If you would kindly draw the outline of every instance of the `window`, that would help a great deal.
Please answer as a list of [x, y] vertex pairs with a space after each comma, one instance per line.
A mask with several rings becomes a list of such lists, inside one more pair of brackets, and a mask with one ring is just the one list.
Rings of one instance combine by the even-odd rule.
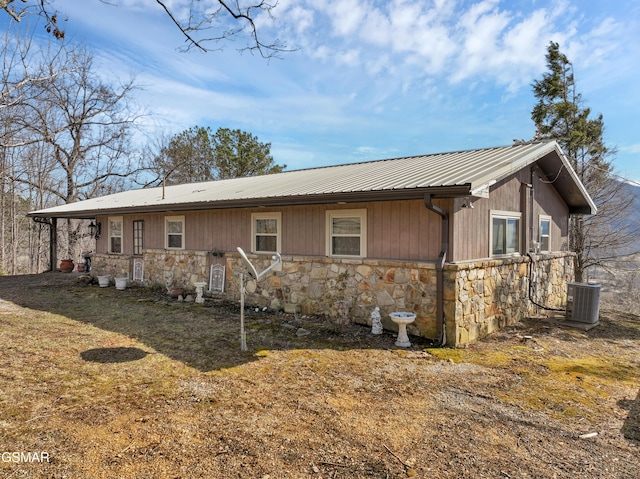
[[551, 217], [547, 216], [540, 216], [539, 223], [539, 236], [538, 240], [540, 245], [540, 251], [544, 251], [546, 252], [550, 251], [551, 246], [550, 241], [550, 233]]
[[252, 213], [252, 251], [256, 253], [265, 252], [271, 253], [280, 251], [281, 247], [281, 212], [272, 212], [270, 213]]
[[339, 256], [362, 257], [366, 256], [366, 209], [359, 209], [357, 210], [339, 210], [327, 211], [327, 256]]
[[169, 217], [165, 217], [166, 247], [168, 249], [184, 249], [184, 222], [185, 224], [184, 216], [173, 216]]
[[143, 250], [144, 238], [144, 220], [137, 220], [133, 222], [133, 255], [142, 255]]
[[122, 249], [123, 225], [123, 221], [122, 217], [109, 217], [108, 221], [109, 225], [109, 253], [115, 253], [120, 254], [124, 251]]
[[491, 256], [501, 255], [516, 254], [520, 252], [520, 224], [521, 214], [513, 212], [501, 212], [493, 211], [491, 214]]

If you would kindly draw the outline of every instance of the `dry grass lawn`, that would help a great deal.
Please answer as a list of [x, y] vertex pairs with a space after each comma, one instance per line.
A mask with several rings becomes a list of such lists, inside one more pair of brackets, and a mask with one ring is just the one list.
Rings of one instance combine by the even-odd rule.
[[[612, 478], [637, 478], [640, 474], [640, 316], [603, 310], [600, 325], [587, 333], [530, 319], [465, 349], [432, 349], [418, 339], [409, 351], [396, 349], [392, 333], [374, 337], [366, 327], [352, 326], [339, 332], [321, 318], [302, 318], [262, 312], [247, 313], [247, 353], [239, 350], [239, 312], [236, 305], [177, 303], [150, 289], [133, 288], [123, 291], [75, 284], [75, 274], [45, 274], [36, 276], [0, 277], [0, 472], [2, 478], [321, 478]], [[15, 462], [13, 452], [40, 452], [39, 461]], [[310, 334], [296, 335], [301, 326]]]

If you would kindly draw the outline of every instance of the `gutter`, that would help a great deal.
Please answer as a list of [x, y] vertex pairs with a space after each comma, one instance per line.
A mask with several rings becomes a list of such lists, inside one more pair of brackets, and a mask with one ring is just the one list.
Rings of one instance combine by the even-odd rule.
[[144, 204], [132, 204], [109, 202], [109, 196], [81, 201], [76, 203], [29, 212], [26, 216], [33, 217], [49, 217], [87, 219], [92, 219], [99, 215], [106, 215], [190, 211], [239, 208], [274, 207], [317, 204], [328, 204], [340, 202], [351, 203], [378, 201], [387, 201], [405, 199], [422, 199], [426, 192], [436, 198], [469, 195], [469, 185], [460, 185], [451, 187], [428, 187], [364, 191], [353, 191], [292, 196], [278, 196], [250, 197], [209, 201], [187, 202], [178, 203], [151, 198]]
[[444, 272], [443, 272], [449, 245], [449, 216], [446, 211], [436, 206], [432, 202], [432, 196], [429, 192], [424, 195], [424, 203], [427, 209], [437, 214], [441, 217], [441, 225], [442, 229], [441, 238], [441, 250], [436, 265], [436, 318], [437, 336], [436, 341], [438, 346], [442, 347], [446, 345], [446, 320], [444, 312]]

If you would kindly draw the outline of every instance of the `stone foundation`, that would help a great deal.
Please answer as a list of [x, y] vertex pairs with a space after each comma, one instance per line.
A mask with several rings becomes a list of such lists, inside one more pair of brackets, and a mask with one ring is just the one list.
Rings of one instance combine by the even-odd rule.
[[127, 277], [132, 278], [131, 267], [132, 260], [129, 256], [112, 254], [92, 254], [91, 258], [92, 262], [91, 267], [91, 274], [94, 276], [111, 276], [111, 278], [119, 277]]
[[[347, 259], [307, 256], [283, 256], [282, 263], [273, 269], [259, 282], [249, 279], [246, 285], [246, 304], [275, 309], [297, 309], [304, 314], [326, 314], [335, 318], [345, 310], [354, 322], [370, 325], [370, 312], [379, 305], [384, 328], [397, 331], [397, 326], [389, 319], [389, 313], [395, 311], [410, 311], [416, 313], [416, 321], [408, 326], [408, 333], [431, 338], [436, 337], [436, 269], [434, 263], [363, 259]], [[553, 308], [562, 308], [566, 302], [566, 283], [573, 280], [573, 255], [569, 253], [535, 255], [534, 262], [527, 256], [444, 265], [444, 306], [446, 321], [447, 346], [458, 346], [470, 343], [533, 313], [536, 307], [533, 303]], [[224, 258], [213, 258], [208, 251], [146, 250], [143, 255], [145, 284], [194, 289], [194, 282], [208, 281], [211, 261], [226, 263], [226, 282], [224, 298], [239, 302], [241, 261], [237, 253], [227, 253]], [[120, 255], [94, 255], [93, 275], [125, 276], [131, 269], [131, 258]], [[273, 262], [268, 255], [248, 255], [260, 273]], [[532, 284], [530, 301], [530, 276], [536, 278]]]
[[[528, 256], [521, 256], [496, 260], [445, 265], [445, 310], [447, 338], [447, 345], [464, 345], [486, 336], [535, 312], [538, 307], [534, 303], [550, 308], [563, 308], [566, 303], [566, 284], [574, 279], [573, 255], [569, 253], [557, 253], [553, 254], [535, 255], [533, 263]], [[530, 277], [535, 279], [531, 284], [530, 294]]]
[[[435, 334], [436, 282], [435, 265], [431, 263], [365, 260], [302, 256], [284, 256], [282, 264], [274, 269], [259, 283], [253, 280], [247, 282], [247, 302], [276, 309], [284, 308], [285, 304], [297, 305], [303, 314], [327, 314], [335, 318], [341, 314], [340, 309], [346, 300], [349, 316], [353, 321], [363, 324], [370, 324], [370, 314], [375, 306], [380, 306], [384, 328], [393, 330], [398, 328], [388, 317], [388, 313], [394, 311], [411, 311], [417, 314], [415, 322], [407, 327], [410, 334], [427, 336]], [[227, 294], [237, 300], [240, 296], [238, 272], [241, 267], [239, 255], [227, 256]], [[250, 260], [255, 264], [258, 271], [262, 271], [272, 263], [270, 257], [249, 255]]]
[[210, 252], [206, 251], [172, 250], [145, 250], [143, 255], [144, 261], [145, 280], [147, 283], [160, 284], [167, 287], [175, 287], [192, 290], [196, 290], [194, 284], [205, 280], [208, 284], [211, 259]]

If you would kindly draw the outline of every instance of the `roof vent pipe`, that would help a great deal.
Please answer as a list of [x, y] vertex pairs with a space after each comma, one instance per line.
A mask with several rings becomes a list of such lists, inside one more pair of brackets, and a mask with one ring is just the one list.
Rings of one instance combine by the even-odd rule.
[[436, 265], [436, 316], [437, 336], [436, 341], [440, 347], [445, 346], [446, 342], [446, 320], [444, 312], [444, 276], [443, 271], [448, 251], [449, 237], [449, 216], [447, 212], [432, 203], [432, 195], [428, 193], [424, 195], [424, 203], [427, 209], [436, 213], [441, 217], [441, 225], [442, 229], [441, 238], [441, 250]]

